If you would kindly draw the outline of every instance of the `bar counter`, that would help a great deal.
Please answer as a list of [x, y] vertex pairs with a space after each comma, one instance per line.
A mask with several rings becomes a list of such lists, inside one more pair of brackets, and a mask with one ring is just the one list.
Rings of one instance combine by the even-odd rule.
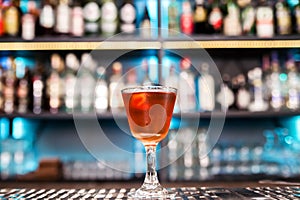
[[[163, 183], [163, 186], [166, 187], [168, 191], [175, 195], [170, 198], [165, 199], [199, 199], [222, 200], [229, 200], [239, 199], [252, 200], [256, 199], [265, 200], [300, 199], [300, 184], [295, 182], [277, 182], [265, 180], [258, 182], [247, 182], [249, 181], [237, 182], [230, 181], [224, 182], [181, 182]], [[127, 193], [134, 190], [139, 187], [141, 183], [135, 182], [48, 182], [2, 182], [0, 189], [0, 199], [119, 199], [133, 199], [127, 197]], [[149, 199], [162, 199], [160, 198], [146, 198]]]
[[[129, 181], [127, 182], [123, 181], [119, 182], [77, 182], [49, 182], [45, 181], [37, 182], [27, 181], [29, 182], [18, 181], [20, 182], [14, 181], [5, 181], [1, 183], [1, 188], [38, 188], [36, 189], [45, 188], [49, 189], [53, 188], [57, 189], [64, 188], [70, 188], [79, 189], [84, 188], [88, 189], [95, 188], [103, 188], [107, 189], [114, 188], [137, 188], [141, 186], [142, 182]], [[183, 187], [220, 187], [224, 188], [245, 187], [272, 187], [277, 186], [296, 185], [300, 185], [300, 183], [292, 182], [271, 181], [267, 180], [260, 181], [218, 181], [196, 182], [161, 182], [162, 186], [169, 188], [176, 187], [174, 188]]]

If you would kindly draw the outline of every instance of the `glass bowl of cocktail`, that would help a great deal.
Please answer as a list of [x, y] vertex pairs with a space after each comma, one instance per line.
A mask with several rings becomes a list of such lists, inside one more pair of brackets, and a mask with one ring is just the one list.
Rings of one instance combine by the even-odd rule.
[[126, 88], [121, 91], [131, 132], [134, 137], [142, 142], [146, 150], [146, 155], [147, 167], [144, 182], [140, 188], [133, 192], [128, 193], [128, 197], [136, 199], [144, 199], [148, 198], [155, 199], [163, 199], [175, 197], [175, 194], [171, 194], [164, 188], [160, 184], [157, 175], [156, 168], [156, 150], [157, 144], [167, 136], [169, 129], [177, 93], [177, 89], [171, 87], [159, 86], [136, 86], [138, 87]]

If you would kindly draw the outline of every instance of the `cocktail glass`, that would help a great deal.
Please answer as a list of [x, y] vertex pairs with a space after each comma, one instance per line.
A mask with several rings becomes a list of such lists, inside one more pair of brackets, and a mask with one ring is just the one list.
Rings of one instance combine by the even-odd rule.
[[128, 193], [128, 197], [136, 199], [145, 199], [149, 198], [154, 199], [163, 199], [175, 197], [175, 194], [171, 194], [164, 188], [160, 184], [157, 176], [156, 167], [156, 148], [158, 143], [167, 136], [171, 120], [176, 97], [177, 89], [171, 87], [159, 86], [138, 86], [140, 87], [126, 88], [121, 91], [126, 110], [129, 126], [133, 136], [142, 142], [145, 147], [146, 151], [147, 168], [144, 182], [138, 190]]

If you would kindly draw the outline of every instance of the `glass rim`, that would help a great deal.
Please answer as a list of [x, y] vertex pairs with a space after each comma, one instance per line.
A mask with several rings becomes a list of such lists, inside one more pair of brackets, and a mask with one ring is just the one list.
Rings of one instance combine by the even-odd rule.
[[159, 85], [158, 86], [152, 85], [146, 85], [144, 86], [135, 86], [124, 88], [120, 91], [123, 93], [134, 93], [138, 92], [153, 91], [171, 92], [175, 93], [175, 94], [177, 93], [177, 89], [173, 87], [169, 86], [165, 86]]

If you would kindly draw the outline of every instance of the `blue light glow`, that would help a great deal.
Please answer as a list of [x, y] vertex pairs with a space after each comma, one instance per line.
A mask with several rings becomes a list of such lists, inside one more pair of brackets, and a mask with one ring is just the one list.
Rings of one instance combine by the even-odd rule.
[[31, 120], [18, 117], [16, 118], [14, 118], [12, 124], [12, 138], [17, 139], [22, 139], [32, 142], [35, 140], [37, 128], [39, 123], [37, 123]]
[[294, 139], [293, 138], [292, 136], [286, 136], [284, 140], [285, 140], [285, 143], [291, 145], [292, 144]]
[[28, 11], [28, 0], [21, 0], [20, 3], [20, 8], [23, 13], [27, 13]]
[[283, 73], [282, 72], [279, 76], [280, 81], [285, 82], [287, 79], [287, 74]]
[[13, 130], [12, 135], [14, 139], [21, 139], [25, 137], [25, 128], [24, 126], [25, 120], [21, 118], [15, 118], [13, 121]]
[[292, 7], [296, 6], [299, 2], [299, 0], [287, 0], [288, 4]]
[[176, 118], [172, 118], [170, 125], [170, 129], [178, 129], [180, 127], [181, 121], [180, 119]]
[[[158, 17], [157, 19], [158, 14], [157, 11], [158, 13], [157, 6], [157, 1], [147, 1], [148, 11], [151, 23], [151, 27], [157, 28], [158, 26]], [[156, 36], [157, 32], [158, 31], [153, 31], [153, 36]]]
[[6, 118], [1, 118], [0, 121], [0, 137], [1, 141], [3, 139], [7, 139], [9, 136], [9, 120]]
[[25, 74], [25, 62], [24, 58], [18, 57], [16, 59], [15, 57], [16, 70], [16, 74], [17, 78], [23, 78]]
[[[161, 15], [162, 13], [161, 27], [164, 29], [168, 29], [168, 9], [170, 2], [169, 0], [164, 0], [166, 1], [161, 1], [161, 11], [162, 9]], [[169, 36], [167, 35], [168, 31], [163, 31], [164, 37]]]
[[136, 23], [137, 27], [139, 27], [144, 15], [145, 5], [146, 7], [146, 2], [143, 0], [135, 0], [134, 3], [137, 9], [136, 12], [137, 12], [136, 15]]
[[0, 65], [4, 68], [2, 69], [7, 70], [9, 66], [10, 62], [9, 63], [9, 58], [7, 57], [0, 57]]
[[295, 127], [294, 132], [297, 137], [298, 140], [300, 140], [300, 116], [296, 116], [298, 117], [294, 117], [295, 123]]
[[[285, 128], [286, 127], [287, 127], [289, 131], [291, 136], [297, 140], [300, 141], [300, 116], [294, 116], [296, 117], [287, 118], [286, 120], [282, 120], [281, 124], [282, 122]], [[288, 140], [292, 139], [290, 138], [288, 138]], [[288, 143], [290, 141], [285, 141]]]

